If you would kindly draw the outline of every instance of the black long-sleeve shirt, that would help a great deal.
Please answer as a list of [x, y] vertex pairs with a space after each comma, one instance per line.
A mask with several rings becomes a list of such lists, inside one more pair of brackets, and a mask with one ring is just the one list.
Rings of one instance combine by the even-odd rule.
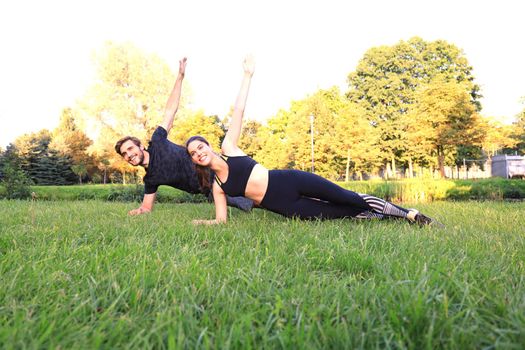
[[168, 140], [167, 135], [167, 131], [159, 125], [153, 134], [147, 150], [149, 153], [149, 163], [143, 180], [145, 185], [145, 193], [148, 194], [156, 193], [160, 185], [168, 185], [187, 192], [196, 194], [201, 192], [195, 167], [185, 148]]

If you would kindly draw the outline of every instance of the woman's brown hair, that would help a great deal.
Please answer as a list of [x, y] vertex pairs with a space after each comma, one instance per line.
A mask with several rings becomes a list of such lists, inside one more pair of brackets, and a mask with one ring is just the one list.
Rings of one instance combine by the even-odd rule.
[[[194, 164], [197, 174], [200, 187], [202, 192], [206, 192], [211, 190], [212, 186], [210, 172], [210, 168], [201, 166]], [[200, 141], [204, 143], [209, 146], [209, 142], [203, 137], [199, 135], [196, 135], [191, 137], [186, 141], [185, 145], [187, 150], [189, 144], [194, 141]]]

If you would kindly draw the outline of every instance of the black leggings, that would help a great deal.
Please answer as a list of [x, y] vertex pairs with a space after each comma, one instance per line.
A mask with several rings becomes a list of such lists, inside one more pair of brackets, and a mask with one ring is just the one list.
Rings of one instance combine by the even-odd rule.
[[348, 217], [355, 217], [364, 212], [370, 212], [374, 209], [357, 193], [345, 189], [317, 175], [310, 173], [297, 170], [270, 170], [268, 188], [264, 197], [261, 203], [261, 207], [288, 217], [297, 217], [303, 219], [332, 219]]

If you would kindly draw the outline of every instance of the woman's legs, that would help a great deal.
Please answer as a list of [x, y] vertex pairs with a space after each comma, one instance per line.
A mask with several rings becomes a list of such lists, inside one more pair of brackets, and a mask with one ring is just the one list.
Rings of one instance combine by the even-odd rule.
[[324, 179], [314, 175], [312, 175], [321, 180], [317, 183], [310, 181], [303, 175], [308, 173], [292, 170], [271, 170], [269, 174], [269, 182], [267, 191], [261, 203], [262, 207], [289, 217], [298, 217], [304, 219], [311, 219], [316, 218], [331, 219], [349, 217], [355, 217], [365, 211], [371, 210], [371, 208], [360, 196], [353, 192], [347, 191]]
[[[419, 213], [419, 211], [415, 209], [406, 209], [376, 197], [364, 194], [359, 194], [373, 209], [373, 214], [378, 215], [382, 215], [382, 218], [400, 218], [405, 219], [413, 223], [416, 223], [421, 226], [432, 225], [444, 227], [444, 225], [433, 219], [423, 214]], [[370, 214], [366, 212], [359, 215], [358, 218], [369, 218]]]
[[267, 195], [263, 198], [262, 206], [287, 216], [297, 216], [303, 218], [311, 218], [315, 217], [330, 218], [350, 217], [363, 218], [401, 218], [415, 221], [410, 210], [395, 205], [379, 198], [347, 190], [317, 175], [297, 170], [271, 170]]
[[296, 171], [296, 180], [300, 187], [299, 188], [301, 195], [326, 201], [342, 205], [350, 205], [365, 209], [362, 213], [357, 215], [361, 218], [397, 218], [408, 219], [412, 221], [410, 217], [410, 210], [401, 207], [379, 198], [370, 195], [357, 193], [343, 188], [334, 183], [319, 176], [311, 173]]
[[365, 194], [358, 194], [373, 208], [373, 212], [388, 216], [400, 218], [407, 218], [407, 214], [409, 213], [409, 210], [395, 205], [382, 199], [372, 196]]

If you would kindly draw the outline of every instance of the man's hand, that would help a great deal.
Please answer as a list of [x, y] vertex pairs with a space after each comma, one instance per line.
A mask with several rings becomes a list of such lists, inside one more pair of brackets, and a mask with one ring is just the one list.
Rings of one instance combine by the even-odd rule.
[[156, 196], [156, 192], [149, 194], [145, 194], [141, 205], [139, 208], [132, 210], [128, 212], [128, 215], [133, 216], [147, 213], [152, 212], [155, 201]]
[[128, 212], [128, 215], [133, 216], [139, 215], [141, 214], [150, 213], [151, 211], [151, 210], [141, 207], [138, 208], [133, 210], [132, 210]]

